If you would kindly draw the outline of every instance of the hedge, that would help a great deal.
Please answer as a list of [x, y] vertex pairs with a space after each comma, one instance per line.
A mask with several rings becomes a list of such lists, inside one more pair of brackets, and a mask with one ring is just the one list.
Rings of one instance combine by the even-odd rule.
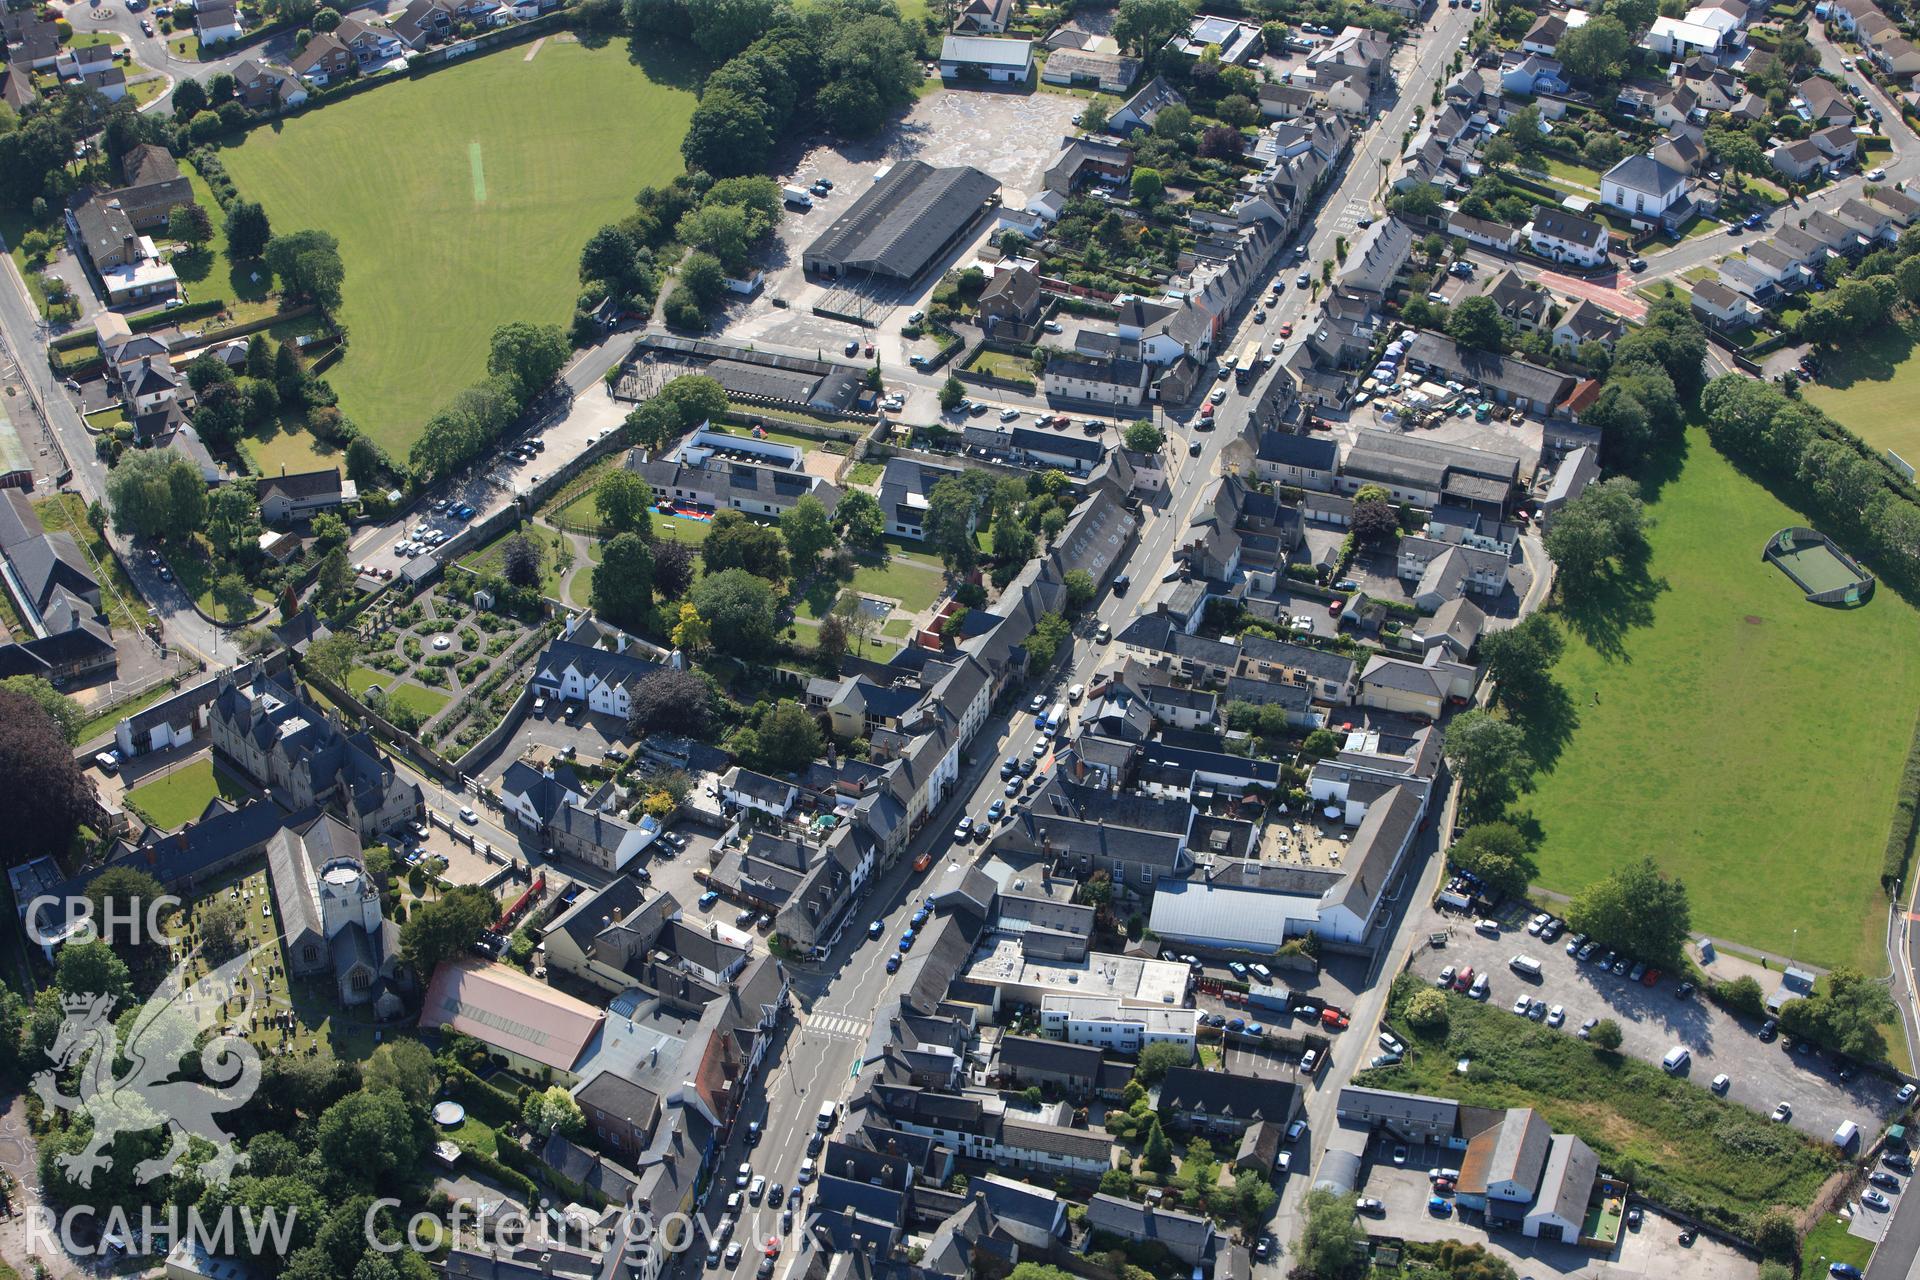
[[1885, 887], [1890, 888], [1905, 875], [1910, 852], [1920, 820], [1920, 724], [1917, 724], [1914, 736], [1899, 784], [1894, 814], [1883, 858], [1882, 882]]
[[225, 299], [215, 298], [185, 304], [171, 309], [165, 308], [129, 320], [129, 328], [133, 333], [165, 328], [177, 323], [217, 314], [227, 310], [228, 304]]
[[455, 1063], [447, 1070], [447, 1079], [453, 1086], [458, 1098], [476, 1118], [496, 1127], [517, 1122], [520, 1116], [520, 1105], [514, 1096], [482, 1079], [465, 1067]]
[[[482, 1152], [470, 1145], [462, 1144], [461, 1148], [462, 1158], [508, 1189], [520, 1193], [525, 1204], [530, 1207], [535, 1206], [539, 1199], [538, 1187], [532, 1179], [505, 1164], [495, 1155]], [[505, 1149], [520, 1150], [510, 1145]]]

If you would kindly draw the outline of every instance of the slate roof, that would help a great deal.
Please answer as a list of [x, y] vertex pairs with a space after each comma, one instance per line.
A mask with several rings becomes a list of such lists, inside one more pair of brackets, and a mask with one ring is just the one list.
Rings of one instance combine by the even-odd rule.
[[1261, 434], [1256, 455], [1259, 460], [1277, 465], [1329, 472], [1338, 470], [1338, 443], [1328, 434], [1300, 434], [1278, 431], [1266, 431]]
[[1010, 1035], [1002, 1038], [999, 1048], [999, 1057], [1002, 1068], [1016, 1074], [1041, 1072], [1071, 1077], [1091, 1083], [1097, 1075], [1102, 1058], [1101, 1050], [1095, 1046], [1079, 1045], [1037, 1037]]
[[1607, 239], [1606, 227], [1601, 223], [1557, 207], [1536, 205], [1533, 211], [1532, 223], [1537, 233], [1571, 242], [1588, 245], [1604, 245]]
[[973, 167], [934, 168], [921, 160], [896, 161], [886, 176], [866, 189], [806, 251], [807, 260], [826, 260], [845, 270], [881, 272], [903, 278], [916, 277], [930, 262], [933, 254], [956, 234], [1000, 188], [997, 180]]
[[1162, 1242], [1177, 1250], [1195, 1251], [1203, 1248], [1215, 1236], [1210, 1219], [1176, 1210], [1152, 1209], [1143, 1204], [1097, 1192], [1089, 1200], [1084, 1221], [1091, 1230], [1109, 1232], [1133, 1240]]
[[1076, 1160], [1112, 1163], [1112, 1140], [1101, 1132], [1072, 1129], [1050, 1124], [1033, 1123], [1009, 1117], [1003, 1120], [1000, 1143], [1003, 1147], [1011, 1146], [1026, 1150], [1048, 1153]]
[[101, 590], [77, 542], [65, 531], [46, 531], [25, 492], [12, 487], [0, 492], [0, 552], [13, 567], [36, 610], [48, 607], [59, 588], [82, 596]]

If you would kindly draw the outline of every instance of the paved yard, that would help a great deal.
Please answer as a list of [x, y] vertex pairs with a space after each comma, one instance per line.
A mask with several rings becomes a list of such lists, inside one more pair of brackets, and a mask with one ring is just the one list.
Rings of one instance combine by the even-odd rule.
[[1687, 1247], [1679, 1244], [1680, 1225], [1648, 1212], [1639, 1231], [1626, 1230], [1612, 1255], [1526, 1237], [1518, 1231], [1488, 1231], [1454, 1213], [1440, 1218], [1427, 1211], [1429, 1167], [1458, 1167], [1465, 1152], [1414, 1148], [1401, 1168], [1391, 1163], [1391, 1143], [1376, 1143], [1361, 1195], [1383, 1201], [1386, 1215], [1362, 1219], [1372, 1234], [1421, 1241], [1459, 1240], [1481, 1244], [1510, 1263], [1522, 1276], [1573, 1275], [1600, 1261], [1632, 1274], [1652, 1276], [1685, 1276], [1689, 1280], [1750, 1280], [1754, 1263], [1704, 1234]]
[[[882, 365], [904, 365], [912, 353], [933, 354], [938, 347], [929, 340], [911, 341], [899, 336], [908, 312], [921, 307], [942, 273], [938, 268], [910, 286], [883, 292], [872, 330], [813, 315], [811, 309], [829, 291], [827, 286], [806, 279], [801, 266], [804, 249], [869, 185], [883, 164], [916, 158], [936, 167], [971, 165], [1000, 180], [1002, 198], [1010, 207], [1040, 190], [1042, 173], [1058, 152], [1082, 99], [1056, 94], [1014, 94], [972, 90], [940, 90], [917, 102], [906, 118], [869, 143], [816, 145], [782, 181], [807, 186], [824, 177], [836, 185], [808, 211], [785, 210], [776, 231], [777, 243], [769, 252], [766, 287], [756, 299], [734, 306], [723, 327], [725, 338], [763, 341], [834, 356], [849, 338], [876, 342]], [[969, 259], [971, 244], [954, 254], [948, 265]], [[992, 224], [983, 222], [978, 235], [983, 239]], [[789, 305], [776, 309], [775, 297]]]
[[598, 761], [609, 746], [631, 747], [632, 742], [624, 723], [616, 718], [579, 710], [571, 718], [562, 715], [564, 705], [550, 699], [542, 712], [536, 714], [530, 706], [518, 729], [477, 775], [484, 785], [491, 785], [515, 762], [531, 752], [545, 754], [573, 745], [582, 761]]
[[[1425, 949], [1416, 954], [1414, 971], [1430, 979], [1444, 966], [1468, 965], [1491, 976], [1491, 1002], [1507, 1008], [1521, 992], [1566, 1008], [1565, 1032], [1572, 1036], [1587, 1017], [1613, 1017], [1624, 1033], [1623, 1052], [1657, 1063], [1674, 1044], [1686, 1045], [1693, 1058], [1687, 1077], [1704, 1087], [1719, 1073], [1732, 1078], [1727, 1096], [1764, 1114], [1784, 1100], [1793, 1108], [1792, 1124], [1814, 1137], [1828, 1139], [1843, 1120], [1853, 1120], [1868, 1134], [1893, 1110], [1891, 1085], [1865, 1072], [1843, 1085], [1823, 1057], [1790, 1053], [1779, 1040], [1763, 1045], [1751, 1026], [1700, 997], [1678, 1000], [1674, 980], [1665, 976], [1652, 988], [1601, 971], [1596, 963], [1579, 964], [1564, 951], [1568, 935], [1548, 944], [1524, 933], [1524, 913], [1518, 913], [1497, 939], [1484, 938], [1461, 917], [1431, 913], [1433, 931], [1453, 930], [1444, 949]], [[1510, 958], [1523, 954], [1539, 959], [1545, 971], [1540, 982], [1526, 982], [1507, 966]]]

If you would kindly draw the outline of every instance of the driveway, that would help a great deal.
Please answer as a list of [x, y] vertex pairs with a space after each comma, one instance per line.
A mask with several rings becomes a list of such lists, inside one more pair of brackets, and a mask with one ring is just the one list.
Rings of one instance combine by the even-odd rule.
[[[1504, 922], [1498, 938], [1483, 937], [1464, 918], [1428, 910], [1428, 928], [1436, 932], [1453, 931], [1442, 949], [1424, 948], [1416, 953], [1414, 971], [1430, 980], [1445, 966], [1470, 966], [1491, 976], [1490, 1001], [1505, 1009], [1522, 993], [1565, 1008], [1565, 1034], [1573, 1035], [1587, 1018], [1614, 1018], [1623, 1029], [1623, 1052], [1656, 1063], [1676, 1044], [1688, 1047], [1693, 1061], [1683, 1074], [1704, 1088], [1722, 1072], [1731, 1078], [1726, 1096], [1765, 1114], [1783, 1100], [1792, 1107], [1792, 1124], [1813, 1137], [1828, 1140], [1842, 1121], [1852, 1120], [1870, 1135], [1894, 1109], [1892, 1085], [1866, 1072], [1843, 1084], [1825, 1057], [1787, 1051], [1782, 1038], [1769, 1044], [1758, 1041], [1755, 1026], [1702, 998], [1679, 999], [1674, 979], [1664, 976], [1651, 988], [1601, 970], [1597, 963], [1580, 963], [1565, 953], [1569, 934], [1549, 944], [1525, 933], [1525, 911]], [[1544, 973], [1537, 983], [1524, 980], [1508, 966], [1517, 954], [1539, 959]]]
[[1625, 1229], [1610, 1255], [1528, 1237], [1515, 1230], [1489, 1231], [1453, 1212], [1441, 1218], [1428, 1211], [1429, 1184], [1426, 1171], [1433, 1166], [1458, 1168], [1464, 1152], [1430, 1148], [1410, 1150], [1405, 1166], [1391, 1164], [1391, 1143], [1375, 1142], [1361, 1196], [1379, 1199], [1385, 1206], [1384, 1216], [1361, 1219], [1372, 1235], [1424, 1242], [1455, 1240], [1482, 1244], [1525, 1276], [1575, 1275], [1601, 1262], [1620, 1268], [1625, 1275], [1683, 1276], [1690, 1280], [1750, 1280], [1755, 1265], [1741, 1254], [1703, 1234], [1690, 1245], [1679, 1244], [1680, 1225], [1647, 1212], [1640, 1230]]

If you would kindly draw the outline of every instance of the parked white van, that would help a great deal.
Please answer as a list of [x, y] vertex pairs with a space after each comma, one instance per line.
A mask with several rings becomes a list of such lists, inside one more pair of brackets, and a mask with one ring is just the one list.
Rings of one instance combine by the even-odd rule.
[[1844, 1151], [1850, 1151], [1860, 1136], [1860, 1131], [1857, 1125], [1851, 1121], [1844, 1121], [1839, 1125], [1834, 1134], [1833, 1140], [1835, 1145]]
[[1500, 926], [1495, 920], [1483, 918], [1476, 921], [1474, 927], [1477, 932], [1490, 937], [1498, 937], [1500, 932]]
[[1543, 969], [1539, 960], [1527, 955], [1516, 955], [1509, 960], [1509, 968], [1523, 977], [1539, 981], [1543, 974]]
[[1690, 1052], [1685, 1046], [1674, 1046], [1664, 1055], [1661, 1066], [1670, 1074], [1676, 1074], [1687, 1066], [1690, 1062]]

